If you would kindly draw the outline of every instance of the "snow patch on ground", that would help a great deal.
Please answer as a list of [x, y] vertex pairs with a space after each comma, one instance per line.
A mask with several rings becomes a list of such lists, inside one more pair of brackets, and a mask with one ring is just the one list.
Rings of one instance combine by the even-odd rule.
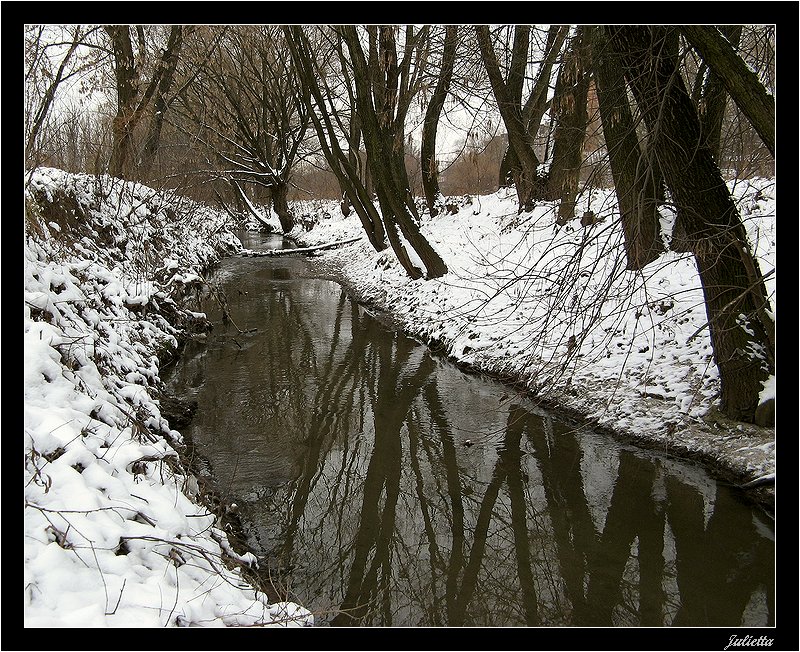
[[173, 351], [181, 334], [181, 319], [196, 320], [200, 315], [182, 310], [175, 301], [202, 281], [202, 271], [225, 254], [242, 249], [240, 242], [228, 231], [223, 214], [173, 195], [111, 178], [75, 175], [43, 167], [32, 173], [26, 189], [26, 228], [23, 271], [24, 395], [24, 624], [29, 627], [298, 626], [313, 624], [311, 613], [290, 602], [271, 604], [243, 578], [242, 572], [255, 558], [232, 551], [217, 516], [190, 498], [198, 481], [184, 469], [175, 447], [183, 440], [160, 413], [159, 353]]
[[[774, 471], [774, 464], [774, 430], [727, 422], [714, 410], [719, 394], [719, 376], [713, 358], [699, 276], [691, 255], [667, 252], [638, 272], [626, 270], [618, 209], [613, 191], [595, 190], [576, 206], [576, 219], [559, 228], [555, 223], [557, 203], [542, 203], [529, 212], [519, 213], [514, 190], [503, 189], [491, 195], [471, 197], [456, 214], [422, 215], [421, 230], [448, 265], [449, 273], [439, 279], [409, 279], [390, 250], [376, 253], [366, 240], [320, 254], [325, 264], [362, 301], [386, 311], [408, 333], [446, 353], [452, 360], [505, 377], [561, 409], [580, 415], [596, 425], [683, 457], [700, 458], [745, 480]], [[768, 179], [754, 179], [729, 184], [763, 274], [774, 315], [775, 299], [775, 182]], [[295, 211], [306, 216], [304, 225], [290, 234], [304, 247], [358, 236], [363, 230], [355, 214], [344, 217], [336, 202], [296, 202]], [[661, 222], [669, 233], [675, 216], [664, 210]], [[587, 210], [595, 214], [594, 223], [582, 227], [580, 218]]]

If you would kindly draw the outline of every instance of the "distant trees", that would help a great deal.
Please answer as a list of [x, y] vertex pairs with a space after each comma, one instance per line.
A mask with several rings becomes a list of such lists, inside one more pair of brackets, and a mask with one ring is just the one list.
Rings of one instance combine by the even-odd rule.
[[214, 166], [220, 176], [230, 181], [237, 192], [242, 192], [242, 184], [265, 189], [267, 203], [273, 206], [284, 232], [289, 232], [294, 226], [294, 216], [287, 199], [291, 173], [305, 139], [310, 118], [304, 106], [290, 100], [298, 80], [281, 28], [274, 26], [245, 26], [229, 26], [212, 54], [199, 69], [196, 79], [182, 94], [180, 106], [182, 112], [197, 129], [196, 135], [214, 159]]
[[[73, 25], [54, 26], [50, 25], [25, 25], [24, 30], [24, 74], [25, 94], [24, 107], [25, 153], [26, 164], [32, 167], [61, 155], [65, 141], [70, 142], [63, 132], [65, 125], [62, 115], [54, 115], [53, 107], [58, 97], [64, 94], [63, 89], [68, 86], [74, 88], [85, 95], [93, 83], [92, 77], [107, 58], [107, 54], [98, 43], [98, 34], [102, 30], [97, 26]], [[74, 121], [67, 120], [67, 126], [74, 125]]]

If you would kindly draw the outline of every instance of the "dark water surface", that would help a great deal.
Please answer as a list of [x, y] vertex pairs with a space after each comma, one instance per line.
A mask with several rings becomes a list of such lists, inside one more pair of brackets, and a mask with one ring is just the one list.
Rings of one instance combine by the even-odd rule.
[[[696, 467], [626, 446], [598, 434], [562, 423], [499, 383], [463, 373], [416, 342], [388, 329], [349, 299], [335, 282], [314, 278], [313, 258], [235, 258], [224, 261], [212, 278], [223, 288], [234, 323], [223, 324], [215, 301], [202, 306], [216, 322], [207, 342], [190, 344], [168, 380], [176, 394], [200, 402], [193, 424], [185, 429], [212, 467], [221, 490], [238, 503], [255, 552], [264, 558], [287, 596], [315, 612], [318, 624], [382, 626], [510, 626], [514, 625], [625, 626], [761, 626], [774, 624], [774, 529], [771, 520]], [[242, 234], [245, 247], [267, 250], [282, 246], [280, 238]]]

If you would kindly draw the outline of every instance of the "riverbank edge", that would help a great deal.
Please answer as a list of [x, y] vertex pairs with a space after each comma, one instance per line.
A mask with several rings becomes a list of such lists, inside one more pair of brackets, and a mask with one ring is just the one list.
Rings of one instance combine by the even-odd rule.
[[[507, 385], [541, 408], [578, 427], [586, 427], [623, 443], [679, 460], [700, 465], [716, 480], [735, 487], [745, 501], [760, 508], [774, 519], [776, 504], [776, 489], [774, 479], [761, 482], [762, 474], [754, 471], [737, 440], [745, 436], [763, 440], [763, 444], [775, 441], [774, 430], [732, 421], [713, 409], [696, 424], [685, 424], [683, 437], [667, 432], [636, 432], [622, 428], [613, 428], [599, 422], [589, 415], [589, 409], [598, 407], [588, 399], [583, 409], [574, 403], [575, 397], [562, 392], [553, 392], [546, 397], [530, 392], [523, 373], [510, 374], [491, 367], [491, 361], [473, 364], [444, 353], [452, 343], [445, 338], [435, 342], [428, 341], [414, 325], [403, 321], [386, 303], [380, 300], [381, 294], [370, 287], [362, 287], [347, 272], [347, 264], [353, 262], [354, 256], [346, 254], [353, 245], [346, 245], [340, 248], [319, 253], [313, 252], [310, 257], [318, 258], [324, 265], [318, 276], [338, 283], [352, 300], [371, 311], [379, 321], [428, 347], [436, 355], [442, 356], [464, 372], [490, 377]], [[282, 234], [299, 247], [309, 246], [300, 233]], [[656, 412], [664, 409], [657, 399], [644, 397], [639, 398]], [[583, 387], [583, 394], [591, 396], [591, 387]], [[750, 482], [753, 486], [743, 487]]]
[[[166, 447], [170, 477], [181, 480], [178, 492], [200, 508], [205, 508], [214, 518], [214, 524], [196, 536], [218, 546], [219, 570], [213, 564], [207, 581], [227, 584], [256, 595], [256, 602], [267, 608], [285, 601], [268, 576], [270, 570], [258, 568], [252, 561], [258, 559], [245, 542], [244, 530], [234, 506], [227, 502], [213, 478], [201, 468], [204, 461], [184, 428], [190, 421], [193, 405], [175, 396], [168, 390], [163, 377], [164, 371], [178, 360], [190, 339], [201, 336], [213, 326], [208, 317], [187, 308], [198, 286], [207, 284], [196, 272], [203, 276], [227, 258], [237, 255], [241, 250], [241, 244], [235, 236], [230, 225], [222, 225], [207, 240], [208, 248], [197, 254], [197, 266], [181, 268], [165, 257], [163, 270], [184, 272], [194, 280], [180, 281], [168, 288], [163, 275], [158, 278], [151, 274], [142, 282], [159, 284], [158, 302], [148, 302], [145, 318], [140, 305], [134, 302], [125, 303], [125, 317], [118, 320], [146, 323], [161, 319], [158, 325], [172, 339], [153, 342], [146, 340], [138, 351], [143, 357], [157, 358], [156, 369], [149, 382], [138, 384], [146, 401], [156, 406], [155, 420], [161, 419], [160, 426], [142, 425], [142, 429], [153, 442]], [[68, 266], [69, 255], [73, 253], [73, 240], [84, 234], [79, 228], [90, 229], [100, 223], [107, 240], [103, 243], [109, 250], [117, 246], [113, 230], [117, 225], [113, 218], [103, 221], [106, 196], [78, 192], [76, 188], [83, 175], [76, 175], [53, 169], [58, 173], [42, 191], [37, 187], [26, 188], [26, 236], [31, 229], [40, 243], [63, 239], [58, 258], [39, 258], [42, 263]], [[90, 294], [99, 303], [97, 323], [105, 324], [107, 296]], [[146, 201], [162, 198], [159, 192], [143, 187], [148, 196], [140, 205], [150, 209]], [[288, 623], [294, 622], [296, 608], [305, 609], [296, 604], [284, 612]], [[121, 184], [123, 191], [132, 194], [134, 186], [120, 180], [111, 180], [108, 184]], [[105, 366], [99, 369], [101, 378], [115, 380], [114, 372]], [[226, 613], [218, 618], [227, 627], [249, 626], [225, 621]], [[107, 275], [122, 284], [123, 279], [115, 268]], [[269, 627], [283, 622], [265, 620], [255, 625]], [[223, 568], [236, 574], [236, 585], [224, 573]], [[160, 225], [154, 213], [145, 213], [146, 219]], [[63, 549], [72, 549], [70, 542], [56, 541]], [[103, 268], [104, 260], [88, 257], [91, 261]], [[154, 526], [145, 516], [141, 516], [140, 524]], [[61, 299], [60, 304], [73, 304], [75, 299]], [[179, 558], [174, 564], [176, 568], [187, 562]], [[135, 586], [133, 582], [127, 582], [128, 590]], [[163, 256], [170, 254], [167, 250], [158, 252]], [[85, 247], [77, 253], [87, 254]], [[123, 581], [120, 599], [126, 585]], [[229, 603], [218, 603], [226, 608]], [[44, 494], [52, 488], [47, 485]], [[98, 511], [112, 508], [100, 507]]]
[[[257, 565], [245, 564], [228, 555], [228, 562], [239, 567], [240, 577], [255, 590], [265, 595], [270, 603], [289, 601], [288, 597], [280, 592], [275, 584], [273, 574], [262, 563], [257, 551], [249, 543], [245, 528], [240, 518], [236, 504], [223, 494], [211, 463], [199, 450], [186, 429], [193, 415], [187, 418], [178, 416], [177, 412], [189, 410], [194, 411], [191, 403], [165, 390], [161, 394], [161, 413], [173, 429], [181, 433], [181, 441], [167, 437], [168, 442], [177, 454], [180, 467], [186, 474], [190, 474], [198, 480], [199, 492], [193, 500], [203, 506], [215, 515], [218, 528], [223, 531], [232, 550], [238, 555], [244, 557], [250, 555], [258, 561]], [[173, 357], [159, 369], [159, 377], [179, 359], [190, 336], [186, 334], [178, 339], [178, 347], [171, 352]], [[165, 400], [170, 404], [169, 408], [164, 406]]]

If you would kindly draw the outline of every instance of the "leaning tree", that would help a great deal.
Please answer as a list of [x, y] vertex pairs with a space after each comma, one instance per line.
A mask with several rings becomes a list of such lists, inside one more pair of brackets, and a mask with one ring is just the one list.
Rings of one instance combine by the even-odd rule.
[[[342, 25], [340, 30], [347, 47], [353, 75], [355, 103], [360, 115], [367, 158], [389, 241], [403, 266], [412, 278], [434, 278], [447, 274], [447, 266], [419, 229], [419, 219], [405, 164], [405, 123], [413, 98], [418, 91], [428, 42], [429, 25], [417, 29], [409, 25], [400, 30], [390, 25], [366, 26], [365, 32], [368, 48], [366, 54], [362, 46], [362, 35], [353, 25]], [[406, 251], [403, 240], [409, 244], [425, 268], [421, 270]], [[397, 34], [402, 31], [402, 56], [398, 51]]]
[[322, 28], [309, 32], [297, 25], [283, 27], [291, 56], [300, 81], [290, 99], [304, 107], [314, 128], [320, 149], [329, 167], [336, 177], [342, 194], [342, 211], [348, 214], [351, 207], [356, 211], [369, 241], [376, 251], [382, 251], [388, 247], [384, 225], [380, 215], [372, 200], [369, 179], [360, 150], [361, 128], [353, 97], [341, 36], [333, 30]]
[[[643, 118], [646, 131], [648, 160], [643, 161], [644, 177], [634, 176], [626, 182], [626, 193], [641, 189], [641, 211], [636, 217], [645, 228], [638, 230], [644, 237], [636, 244], [647, 260], [652, 249], [652, 232], [655, 228], [647, 169], [654, 169], [662, 177], [677, 212], [676, 231], [684, 248], [693, 254], [702, 285], [715, 363], [719, 370], [721, 389], [721, 411], [734, 419], [749, 422], [758, 420], [759, 397], [764, 382], [774, 371], [774, 323], [762, 273], [749, 245], [740, 216], [704, 134], [698, 112], [680, 73], [679, 38], [680, 28], [664, 26], [614, 26], [598, 28], [608, 49], [594, 56], [602, 63], [601, 82], [608, 74], [607, 66], [618, 66]], [[607, 110], [603, 129], [611, 127], [614, 118], [629, 111], [627, 97], [617, 88], [616, 112]], [[627, 156], [636, 157], [636, 145], [632, 141], [621, 146]], [[768, 123], [770, 110], [766, 109], [758, 115]], [[754, 95], [763, 100], [763, 86]]]
[[420, 158], [423, 190], [431, 217], [435, 217], [444, 208], [444, 202], [439, 185], [438, 173], [439, 173], [436, 155], [436, 142], [439, 124], [452, 79], [458, 42], [458, 25], [447, 25], [445, 29], [441, 51], [440, 66], [434, 89], [426, 108], [423, 127], [420, 150]]
[[[295, 65], [303, 70], [303, 100], [308, 103], [326, 157], [355, 208], [374, 247], [378, 241], [376, 232], [384, 233], [404, 270], [413, 278], [436, 278], [448, 272], [446, 264], [420, 231], [419, 218], [405, 164], [406, 122], [415, 95], [419, 92], [428, 49], [430, 27], [368, 25], [362, 29], [353, 25], [343, 25], [315, 31], [314, 38], [328, 43], [327, 53], [336, 57], [339, 69], [335, 72], [313, 47], [309, 34], [299, 26], [285, 27]], [[381, 210], [378, 215], [356, 167], [357, 157], [345, 153], [339, 141], [344, 141], [357, 148], [362, 137], [369, 176]], [[333, 93], [334, 83], [339, 90]]]

